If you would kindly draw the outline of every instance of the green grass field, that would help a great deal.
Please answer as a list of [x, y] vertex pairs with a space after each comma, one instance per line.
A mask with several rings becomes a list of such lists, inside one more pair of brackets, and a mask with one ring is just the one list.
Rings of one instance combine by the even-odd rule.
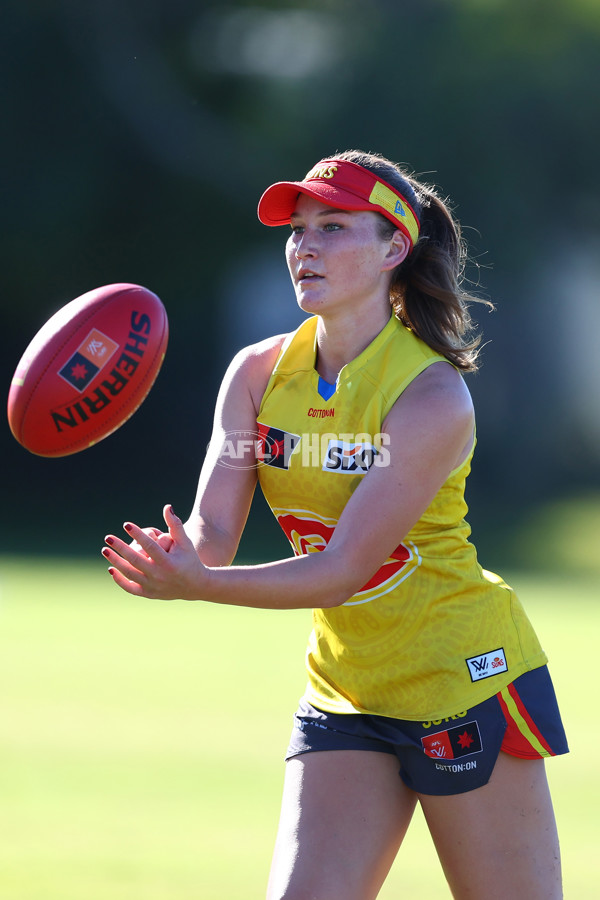
[[[307, 612], [278, 613], [130, 598], [114, 588], [101, 562], [2, 559], [1, 564], [0, 631], [0, 895], [8, 900], [249, 900], [263, 897], [277, 820], [285, 749], [296, 701], [304, 686], [303, 656], [310, 618]], [[573, 752], [548, 764], [563, 847], [566, 897], [587, 900], [600, 896], [597, 855], [600, 833], [597, 768], [594, 747], [600, 745], [600, 727], [590, 700], [597, 679], [595, 661], [600, 622], [598, 577], [594, 572], [582, 580], [524, 575], [512, 577], [547, 649]], [[428, 900], [449, 896], [424, 824], [418, 815], [380, 897], [384, 900], [406, 896]]]

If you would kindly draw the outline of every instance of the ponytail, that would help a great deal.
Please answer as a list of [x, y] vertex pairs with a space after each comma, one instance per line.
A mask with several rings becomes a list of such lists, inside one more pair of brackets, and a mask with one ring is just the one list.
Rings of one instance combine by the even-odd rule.
[[[483, 303], [493, 310], [491, 302], [473, 296], [462, 289], [467, 251], [462, 237], [459, 223], [454, 218], [447, 204], [437, 194], [434, 189], [424, 185], [390, 161], [376, 154], [367, 154], [360, 151], [348, 151], [332, 157], [351, 161], [366, 168], [398, 189], [413, 207], [420, 221], [419, 237], [412, 251], [393, 273], [390, 289], [390, 303], [398, 319], [434, 350], [444, 356], [462, 372], [476, 372], [481, 337], [473, 332], [473, 324], [469, 311], [469, 304], [473, 302]], [[382, 216], [381, 227], [382, 238], [390, 238], [395, 229], [393, 223]]]

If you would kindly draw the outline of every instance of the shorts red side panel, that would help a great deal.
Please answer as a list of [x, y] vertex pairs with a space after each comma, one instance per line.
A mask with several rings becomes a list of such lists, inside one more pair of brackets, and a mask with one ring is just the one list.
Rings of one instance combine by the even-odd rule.
[[507, 722], [507, 727], [501, 748], [504, 752], [517, 757], [527, 759], [543, 758], [557, 755], [544, 736], [526, 707], [524, 699], [520, 695], [514, 682], [498, 694], [497, 697]]

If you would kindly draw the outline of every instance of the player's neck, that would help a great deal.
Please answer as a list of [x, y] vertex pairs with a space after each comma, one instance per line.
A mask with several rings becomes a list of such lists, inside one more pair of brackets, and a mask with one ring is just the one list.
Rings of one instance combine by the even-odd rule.
[[317, 329], [317, 351], [316, 368], [319, 374], [330, 383], [335, 383], [340, 370], [363, 352], [383, 329], [389, 320], [392, 310], [388, 307], [370, 315], [345, 316], [343, 321], [320, 317]]

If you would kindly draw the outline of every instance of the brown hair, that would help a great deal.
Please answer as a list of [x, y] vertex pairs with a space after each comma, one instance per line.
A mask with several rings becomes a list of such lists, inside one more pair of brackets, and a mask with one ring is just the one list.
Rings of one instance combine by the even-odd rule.
[[[413, 208], [421, 224], [419, 238], [412, 251], [393, 273], [390, 288], [390, 303], [399, 320], [433, 349], [444, 356], [459, 369], [466, 372], [476, 371], [481, 337], [473, 332], [473, 324], [468, 307], [471, 302], [485, 303], [492, 310], [492, 304], [462, 290], [467, 252], [458, 221], [453, 216], [447, 202], [441, 199], [433, 188], [418, 181], [401, 166], [377, 154], [354, 150], [335, 154], [328, 158], [351, 161], [369, 170], [398, 190]], [[387, 239], [395, 232], [394, 223], [381, 216], [381, 237]]]

